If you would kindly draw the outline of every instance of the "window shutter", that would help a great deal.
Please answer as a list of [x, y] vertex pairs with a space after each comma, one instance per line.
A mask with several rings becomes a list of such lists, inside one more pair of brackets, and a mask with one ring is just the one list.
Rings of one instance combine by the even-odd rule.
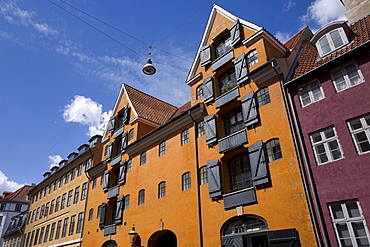
[[220, 174], [219, 161], [217, 160], [211, 160], [207, 161], [207, 168], [208, 182], [209, 192], [210, 198], [216, 197], [221, 195], [221, 183]]
[[118, 180], [119, 185], [123, 185], [125, 183], [126, 169], [126, 160], [124, 160], [121, 164], [119, 170], [119, 182]]
[[123, 194], [122, 196], [118, 197], [117, 201], [117, 205], [115, 215], [115, 223], [118, 224], [122, 224], [123, 208], [124, 198]]
[[233, 236], [231, 237], [222, 237], [222, 246], [225, 247], [243, 247], [243, 241], [242, 236]]
[[128, 137], [128, 132], [125, 132], [122, 136], [122, 140], [121, 151], [124, 152], [127, 145]]
[[205, 125], [206, 139], [206, 144], [208, 145], [213, 143], [217, 141], [217, 135], [216, 122], [216, 118], [214, 114], [206, 116], [205, 115], [204, 121]]
[[106, 170], [103, 175], [103, 191], [105, 191], [105, 193], [108, 189], [109, 184], [110, 172], [109, 170]]
[[231, 42], [232, 46], [236, 46], [234, 45], [241, 40], [240, 23], [239, 19], [237, 19], [231, 27], [230, 30]]
[[245, 127], [247, 127], [253, 124], [258, 122], [258, 117], [255, 99], [254, 94], [254, 92], [252, 91], [243, 97], [241, 101], [242, 105], [242, 110], [244, 121]]
[[208, 103], [214, 99], [213, 81], [212, 77], [208, 77], [203, 80], [204, 89], [203, 87], [204, 99], [204, 103]]
[[106, 150], [106, 160], [110, 161], [109, 160], [113, 157], [112, 156], [113, 142], [111, 142], [107, 145]]
[[246, 56], [247, 55], [243, 54], [236, 58], [234, 62], [235, 72], [237, 83], [238, 85], [245, 82], [248, 78], [248, 68]]
[[128, 119], [129, 108], [127, 104], [125, 108], [126, 109], [124, 109], [122, 118], [123, 124], [127, 124], [126, 123]]
[[112, 132], [114, 130], [115, 122], [115, 117], [111, 117], [108, 124], [108, 132]]
[[263, 145], [263, 141], [258, 141], [260, 142], [255, 143], [248, 148], [248, 151], [250, 164], [252, 176], [252, 181], [254, 186], [257, 185], [264, 184], [269, 182], [267, 171], [267, 165], [264, 152]]
[[210, 45], [206, 45], [206, 46], [201, 47], [200, 56], [201, 66], [204, 66], [211, 63], [211, 47]]
[[105, 223], [106, 215], [107, 205], [106, 203], [102, 203], [101, 208], [100, 206], [100, 210], [99, 219], [100, 217], [99, 223], [99, 227], [102, 228], [104, 227]]
[[298, 237], [298, 233], [296, 229], [285, 229], [281, 230], [271, 231], [268, 232], [269, 246], [272, 247], [299, 247], [300, 243]]

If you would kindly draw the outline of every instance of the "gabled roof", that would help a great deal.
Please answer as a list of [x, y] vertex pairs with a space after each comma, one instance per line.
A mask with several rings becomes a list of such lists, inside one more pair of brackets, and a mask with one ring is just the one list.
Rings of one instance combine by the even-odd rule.
[[8, 196], [7, 196], [2, 199], [0, 199], [0, 203], [3, 202], [7, 201], [22, 202], [29, 202], [27, 199], [27, 195], [29, 192], [34, 186], [25, 185], [14, 192]]
[[295, 48], [299, 41], [302, 35], [309, 29], [308, 26], [306, 26], [291, 38], [287, 41], [285, 42], [284, 46], [289, 50], [293, 50]]
[[370, 14], [362, 19], [350, 25], [351, 30], [355, 33], [355, 37], [349, 44], [338, 50], [332, 53], [321, 59], [318, 59], [318, 52], [315, 44], [309, 43], [302, 46], [302, 51], [298, 60], [295, 67], [294, 71], [292, 75], [292, 81], [319, 67], [337, 58], [366, 43], [370, 42]]
[[191, 79], [194, 74], [197, 67], [200, 61], [200, 51], [202, 47], [202, 46], [206, 45], [206, 41], [210, 38], [209, 37], [212, 27], [212, 25], [215, 19], [217, 13], [219, 13], [233, 22], [235, 22], [238, 18], [240, 22], [240, 23], [243, 28], [246, 28], [252, 30], [256, 32], [262, 29], [262, 27], [242, 19], [241, 19], [215, 4], [214, 4], [209, 17], [199, 48], [193, 62], [188, 76], [187, 81]]

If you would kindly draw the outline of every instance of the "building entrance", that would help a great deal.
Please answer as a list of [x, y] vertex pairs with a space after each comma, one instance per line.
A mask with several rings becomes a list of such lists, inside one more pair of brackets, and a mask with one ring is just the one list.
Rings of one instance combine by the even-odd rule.
[[167, 230], [161, 230], [163, 231], [158, 231], [156, 232], [149, 238], [148, 243], [148, 247], [177, 247], [177, 238], [175, 234], [171, 231]]

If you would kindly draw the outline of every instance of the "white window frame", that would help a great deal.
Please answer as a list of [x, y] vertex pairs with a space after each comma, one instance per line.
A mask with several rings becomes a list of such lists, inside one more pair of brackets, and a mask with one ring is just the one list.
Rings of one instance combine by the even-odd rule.
[[258, 57], [257, 50], [255, 49], [247, 53], [247, 61], [248, 67], [254, 66], [253, 65], [258, 63]]
[[[309, 82], [303, 84], [298, 87], [298, 91], [299, 97], [301, 104], [302, 107], [305, 107], [321, 100], [325, 98], [325, 95], [320, 82], [318, 79], [316, 79]], [[318, 84], [319, 89], [322, 96], [320, 99], [316, 100], [315, 99], [313, 92], [312, 93], [313, 87], [311, 86], [315, 83]], [[303, 87], [305, 87], [307, 88], [308, 96], [310, 100], [310, 102], [306, 104], [304, 104], [304, 103], [301, 92]]]
[[[360, 69], [355, 61], [351, 61], [351, 62], [346, 63], [330, 71], [331, 78], [337, 93], [338, 93], [347, 89], [358, 85], [364, 82], [365, 81]], [[356, 68], [358, 75], [359, 76], [361, 81], [358, 83], [354, 85], [352, 85], [352, 84], [345, 68], [347, 66], [353, 64], [354, 64]], [[340, 90], [337, 88], [337, 84], [332, 73], [338, 70], [340, 70], [344, 79], [346, 86], [345, 88]]]
[[[367, 114], [367, 115], [360, 117], [347, 121], [347, 124], [349, 129], [358, 154], [365, 154], [370, 152], [370, 150], [366, 151], [365, 152], [361, 151], [360, 145], [355, 135], [360, 133], [363, 132], [365, 133], [367, 140], [370, 144], [370, 124], [367, 124], [365, 117], [370, 119], [370, 114]], [[363, 127], [353, 130], [351, 126], [351, 122], [355, 121], [359, 119], [362, 126]]]
[[[344, 158], [343, 150], [342, 150], [336, 131], [334, 127], [329, 127], [322, 130], [318, 131], [317, 131], [311, 134], [310, 135], [311, 142], [315, 156], [316, 161], [318, 165], [321, 165], [336, 161]], [[336, 159], [335, 160], [332, 154], [332, 151], [329, 146], [329, 143], [333, 141], [336, 141], [340, 152], [341, 153], [341, 157]], [[316, 146], [320, 146], [318, 145], [323, 145], [325, 150], [325, 153], [328, 159], [328, 161], [321, 163], [319, 158], [319, 154], [317, 153]], [[313, 136], [317, 134], [320, 134], [321, 138], [321, 141], [315, 142], [314, 141]], [[334, 133], [334, 136], [328, 138], [324, 135], [332, 129]]]
[[[320, 57], [323, 57], [341, 48], [347, 44], [349, 43], [349, 41], [345, 32], [343, 28], [341, 27], [332, 30], [321, 36], [319, 40], [316, 42], [316, 46], [318, 50]], [[332, 39], [330, 33], [334, 32], [337, 31], [338, 31], [343, 43], [342, 45], [336, 48], [335, 47]], [[326, 37], [328, 41], [330, 49], [331, 50], [325, 53], [324, 52], [322, 49], [320, 42], [324, 37]]]
[[[341, 247], [342, 245], [341, 240], [340, 242], [339, 232], [337, 228], [337, 225], [342, 224], [346, 224], [348, 230], [349, 232], [351, 242], [352, 240], [353, 247], [357, 247], [358, 246], [356, 240], [355, 234], [351, 223], [360, 222], [363, 224], [368, 242], [370, 243], [370, 235], [363, 214], [359, 201], [355, 200], [357, 201], [349, 201], [337, 203], [333, 203], [329, 205], [329, 208], [332, 221], [339, 246]], [[359, 210], [360, 216], [351, 218], [348, 212], [347, 205], [347, 204], [355, 202], [356, 202], [358, 210]], [[336, 205], [340, 205], [344, 214], [344, 218], [340, 219], [335, 219], [332, 207]]]

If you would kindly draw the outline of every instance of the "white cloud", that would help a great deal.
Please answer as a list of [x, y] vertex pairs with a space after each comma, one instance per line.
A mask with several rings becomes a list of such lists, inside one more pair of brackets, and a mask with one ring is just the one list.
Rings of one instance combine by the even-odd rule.
[[13, 181], [10, 181], [6, 175], [0, 170], [0, 192], [2, 195], [2, 192], [6, 191], [13, 192], [20, 188], [23, 185]]
[[49, 167], [50, 169], [55, 166], [59, 166], [59, 162], [62, 160], [63, 160], [61, 156], [59, 155], [50, 155], [52, 156], [48, 156], [49, 160]]
[[291, 8], [295, 6], [296, 4], [294, 1], [290, 0], [288, 2], [284, 4], [283, 8], [283, 12], [288, 12]]
[[94, 101], [89, 98], [85, 98], [84, 96], [76, 95], [73, 100], [71, 100], [70, 104], [66, 105], [63, 112], [63, 117], [66, 122], [73, 122], [88, 126], [88, 131], [87, 135], [91, 137], [97, 134], [102, 134], [105, 126], [111, 115], [111, 112], [102, 112], [102, 105]]
[[285, 42], [289, 40], [292, 36], [291, 34], [278, 31], [274, 36], [282, 43], [284, 44]]
[[303, 16], [301, 16], [301, 20], [303, 21], [305, 26], [306, 25], [312, 21], [316, 24], [323, 26], [328, 23], [333, 21], [340, 20], [344, 20], [346, 19], [345, 15], [346, 11], [345, 8], [341, 2], [337, 0], [315, 0], [315, 1], [311, 3], [307, 10], [307, 14]]

